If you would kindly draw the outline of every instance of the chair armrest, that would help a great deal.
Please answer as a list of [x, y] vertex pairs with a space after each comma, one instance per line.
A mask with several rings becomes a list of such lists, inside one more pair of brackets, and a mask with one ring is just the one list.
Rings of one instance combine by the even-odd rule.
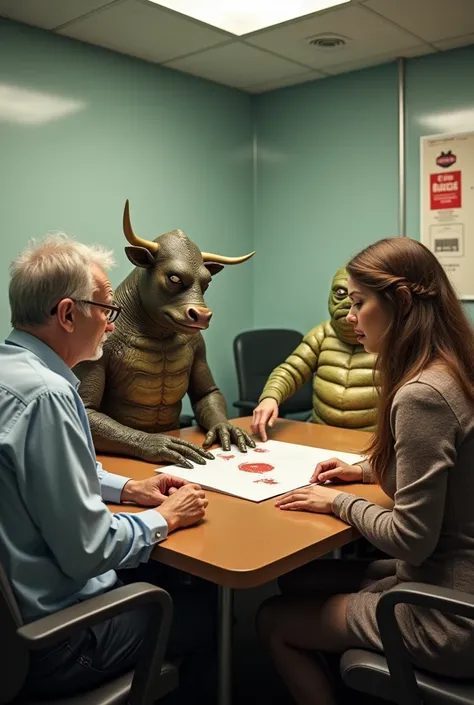
[[26, 642], [28, 649], [40, 649], [54, 644], [74, 633], [112, 617], [125, 612], [146, 607], [150, 609], [149, 623], [138, 656], [135, 671], [128, 700], [128, 705], [154, 705], [160, 676], [172, 620], [173, 607], [170, 595], [162, 589], [149, 583], [139, 582], [120, 587], [77, 604], [18, 628], [18, 635]]
[[402, 637], [395, 614], [395, 607], [399, 604], [407, 604], [440, 611], [466, 617], [474, 618], [474, 596], [457, 590], [413, 582], [406, 582], [395, 586], [382, 595], [377, 605], [376, 614], [385, 656], [397, 696], [397, 701], [402, 705], [422, 705], [422, 699], [418, 689], [412, 663]]
[[406, 582], [398, 585], [387, 591], [382, 597], [380, 601], [384, 603], [383, 614], [392, 605], [392, 612], [394, 606], [400, 603], [414, 605], [423, 607], [470, 618], [474, 618], [474, 595], [469, 594], [464, 592], [447, 588], [430, 585], [424, 583]]
[[76, 632], [115, 616], [133, 609], [137, 609], [152, 602], [159, 602], [165, 605], [170, 598], [162, 589], [147, 583], [135, 583], [114, 589], [22, 626], [18, 630], [18, 634], [26, 643], [29, 650], [41, 649], [55, 644]]
[[238, 401], [233, 402], [233, 406], [240, 409], [249, 410], [254, 410], [258, 405], [258, 403], [253, 401], [238, 400]]

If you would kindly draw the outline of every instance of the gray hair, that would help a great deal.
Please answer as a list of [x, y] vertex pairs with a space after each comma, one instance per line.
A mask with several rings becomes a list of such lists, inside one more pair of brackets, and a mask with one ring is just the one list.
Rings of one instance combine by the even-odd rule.
[[[96, 287], [92, 270], [94, 264], [104, 272], [112, 268], [115, 264], [112, 251], [98, 245], [84, 245], [61, 233], [48, 235], [39, 242], [32, 240], [27, 248], [10, 264], [10, 276], [9, 295], [11, 311], [11, 322], [13, 326], [35, 326], [47, 323], [53, 307], [64, 298], [80, 300], [91, 300]], [[86, 315], [90, 315], [90, 306], [77, 304]]]

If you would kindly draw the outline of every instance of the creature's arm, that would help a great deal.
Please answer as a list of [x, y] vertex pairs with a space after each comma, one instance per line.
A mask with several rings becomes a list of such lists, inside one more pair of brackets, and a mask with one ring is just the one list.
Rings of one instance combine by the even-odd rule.
[[199, 335], [195, 352], [195, 356], [190, 376], [188, 392], [196, 418], [199, 424], [208, 431], [203, 443], [203, 447], [208, 447], [218, 440], [224, 450], [230, 450], [231, 441], [235, 443], [242, 452], [246, 452], [247, 447], [255, 447], [255, 443], [246, 432], [228, 422], [225, 399], [216, 386], [206, 358], [206, 350], [203, 338]]
[[169, 462], [187, 467], [192, 467], [190, 460], [202, 464], [206, 463], [204, 458], [212, 459], [212, 456], [193, 444], [186, 441], [161, 434], [151, 434], [125, 426], [100, 411], [101, 403], [105, 387], [106, 373], [106, 351], [100, 360], [79, 365], [75, 372], [81, 380], [80, 393], [87, 411], [96, 452], [131, 456], [154, 462]]
[[80, 394], [86, 408], [96, 451], [100, 453], [106, 453], [136, 455], [142, 441], [145, 433], [126, 427], [100, 411], [106, 380], [107, 357], [104, 350], [104, 355], [98, 361], [81, 363], [74, 371], [81, 381]]
[[275, 368], [270, 375], [260, 396], [259, 402], [266, 398], [274, 398], [279, 405], [294, 394], [302, 385], [308, 381], [315, 372], [318, 366], [319, 355], [322, 343], [325, 337], [324, 324], [321, 323], [306, 334], [300, 344], [282, 364]]
[[207, 430], [218, 424], [227, 422], [227, 411], [225, 399], [216, 385], [207, 361], [205, 342], [201, 335], [199, 334], [194, 360], [190, 375], [188, 393], [196, 419], [201, 427]]

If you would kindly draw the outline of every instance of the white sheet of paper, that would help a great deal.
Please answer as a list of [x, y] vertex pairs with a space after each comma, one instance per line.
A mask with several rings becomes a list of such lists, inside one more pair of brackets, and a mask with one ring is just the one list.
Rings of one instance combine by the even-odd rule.
[[256, 502], [263, 501], [308, 484], [317, 463], [335, 456], [351, 465], [362, 461], [362, 456], [354, 454], [270, 440], [264, 443], [259, 443], [255, 449], [248, 449], [247, 453], [242, 453], [234, 445], [228, 453], [220, 449], [212, 450], [216, 460], [208, 460], [205, 465], [194, 464], [192, 470], [173, 465], [157, 469], [156, 472], [171, 474], [198, 484], [204, 488], [214, 490]]

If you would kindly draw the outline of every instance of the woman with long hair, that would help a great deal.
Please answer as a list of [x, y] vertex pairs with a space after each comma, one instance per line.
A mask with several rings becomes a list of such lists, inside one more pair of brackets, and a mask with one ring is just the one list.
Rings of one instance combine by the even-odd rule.
[[[308, 487], [289, 492], [275, 502], [279, 510], [332, 513], [353, 526], [376, 547], [394, 559], [374, 561], [370, 565], [355, 561], [317, 561], [284, 577], [280, 582], [282, 594], [264, 603], [257, 617], [257, 628], [293, 698], [298, 705], [335, 705], [335, 694], [323, 664], [314, 652], [340, 653], [353, 646], [383, 651], [376, 619], [376, 605], [382, 593], [399, 582], [414, 581], [474, 592], [474, 334], [457, 297], [439, 261], [425, 246], [409, 238], [391, 238], [371, 244], [348, 263], [349, 291], [353, 303], [348, 317], [367, 352], [377, 353], [381, 387], [376, 431], [362, 464], [350, 466], [334, 458], [318, 465]], [[414, 664], [452, 677], [471, 677], [474, 654], [474, 621], [433, 611], [404, 605], [397, 607], [398, 622]], [[330, 484], [314, 484], [329, 482], [378, 482], [394, 502], [392, 510], [383, 508]]]

